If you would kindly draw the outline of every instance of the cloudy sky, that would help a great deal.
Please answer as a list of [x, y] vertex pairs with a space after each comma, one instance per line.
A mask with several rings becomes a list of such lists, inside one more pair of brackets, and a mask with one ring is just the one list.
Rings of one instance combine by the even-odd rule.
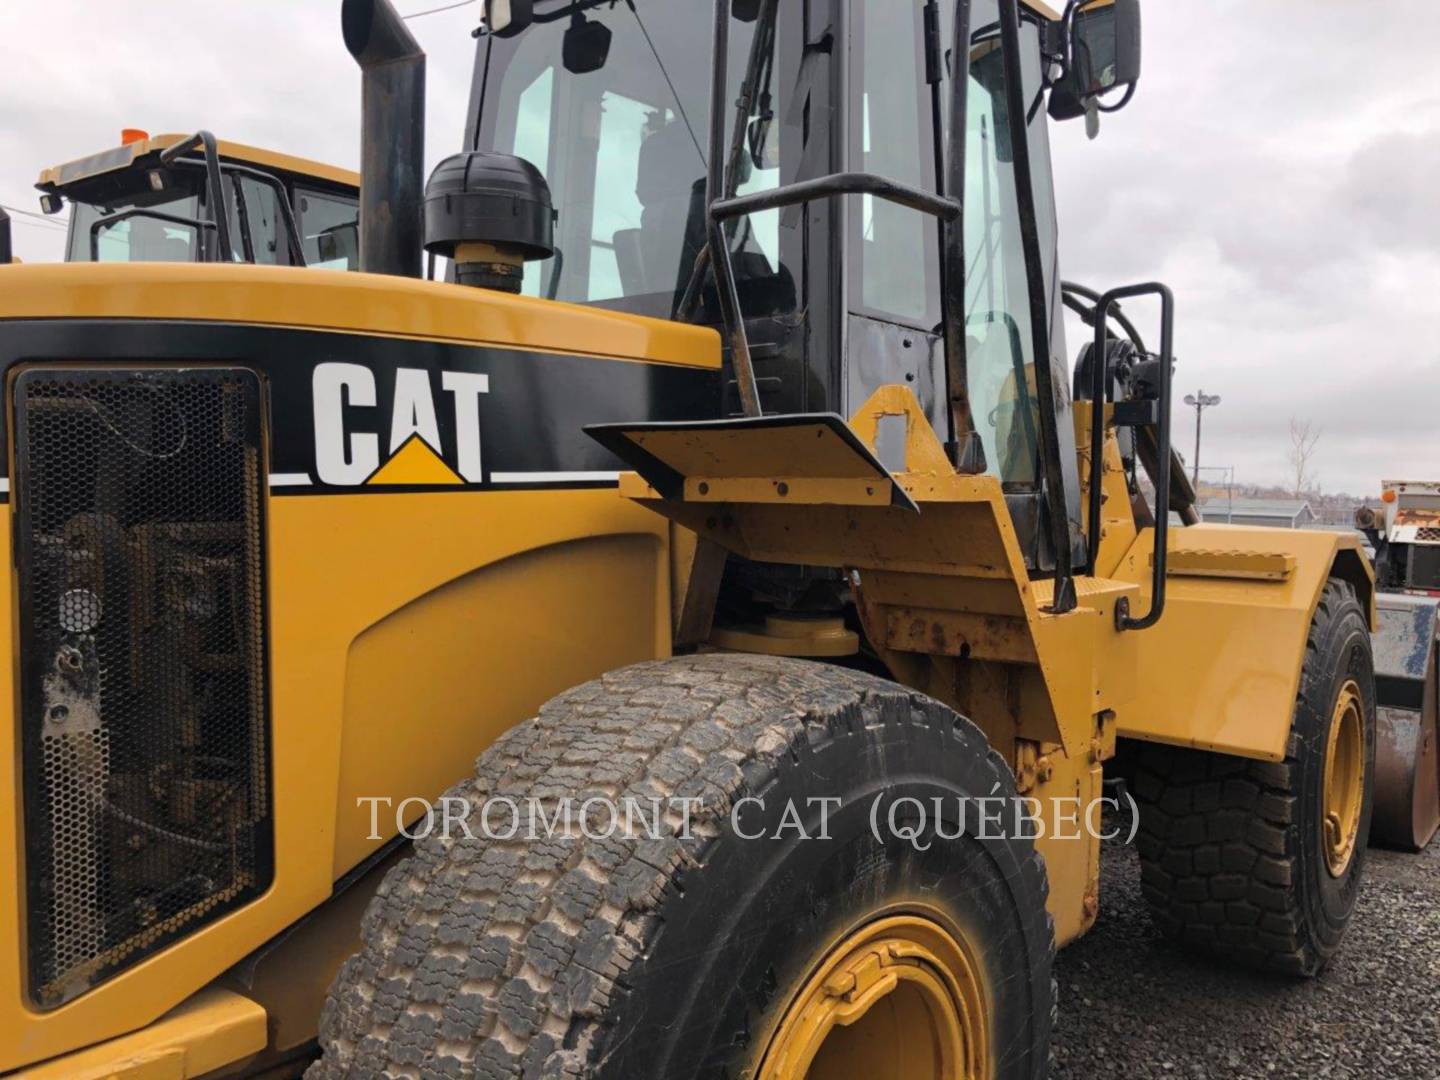
[[[1207, 414], [1202, 464], [1234, 465], [1241, 482], [1282, 482], [1287, 474], [1288, 420], [1307, 420], [1322, 430], [1315, 465], [1323, 490], [1371, 493], [1382, 477], [1440, 478], [1440, 70], [1433, 53], [1440, 36], [1440, 7], [1431, 0], [1145, 0], [1145, 74], [1135, 101], [1088, 143], [1079, 124], [1064, 125], [1054, 136], [1065, 276], [1100, 287], [1159, 276], [1177, 293], [1177, 395], [1203, 388], [1224, 400]], [[33, 179], [42, 167], [114, 145], [125, 125], [161, 132], [210, 128], [227, 137], [355, 167], [358, 155], [358, 75], [339, 38], [337, 0], [6, 0], [0, 14], [0, 203], [34, 209]], [[431, 61], [427, 143], [431, 161], [457, 147], [462, 129], [477, 4], [412, 20]], [[62, 232], [17, 214], [16, 253], [34, 261], [60, 257]], [[1190, 454], [1194, 415], [1180, 406], [1175, 414], [1177, 444]], [[407, 14], [442, 6], [455, 0], [396, 0]]]

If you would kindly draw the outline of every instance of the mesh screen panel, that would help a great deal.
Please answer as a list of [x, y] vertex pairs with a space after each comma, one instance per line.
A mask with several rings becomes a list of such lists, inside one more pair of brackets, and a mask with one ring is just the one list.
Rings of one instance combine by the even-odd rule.
[[1408, 551], [1408, 561], [1406, 585], [1411, 588], [1424, 589], [1440, 589], [1440, 547], [1423, 544], [1410, 544]]
[[254, 372], [230, 369], [46, 369], [30, 369], [15, 379], [15, 523], [21, 599], [21, 714], [30, 999], [52, 1008], [255, 896], [270, 880], [270, 833], [260, 385]]

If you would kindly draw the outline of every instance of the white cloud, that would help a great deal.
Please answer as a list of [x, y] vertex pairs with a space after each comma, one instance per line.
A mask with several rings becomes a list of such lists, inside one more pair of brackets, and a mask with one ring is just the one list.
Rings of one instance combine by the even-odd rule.
[[[1382, 476], [1440, 476], [1435, 405], [1440, 401], [1440, 184], [1440, 78], [1426, 44], [1440, 34], [1440, 8], [1423, 0], [1398, 0], [1360, 7], [1340, 2], [1258, 4], [1235, 0], [1183, 4], [1145, 3], [1145, 72], [1131, 108], [1106, 119], [1098, 142], [1087, 142], [1075, 123], [1056, 129], [1056, 161], [1065, 275], [1101, 287], [1159, 275], [1177, 295], [1177, 397], [1201, 387], [1225, 400], [1205, 414], [1204, 463], [1235, 465], [1239, 481], [1283, 482], [1290, 416], [1310, 419], [1325, 430], [1316, 455], [1324, 488], [1372, 494]], [[1177, 444], [1190, 454], [1194, 415], [1181, 404], [1174, 415]]]

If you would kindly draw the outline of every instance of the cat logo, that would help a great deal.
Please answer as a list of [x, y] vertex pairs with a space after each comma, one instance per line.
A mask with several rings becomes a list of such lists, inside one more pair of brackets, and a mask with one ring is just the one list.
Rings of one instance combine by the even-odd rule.
[[375, 409], [379, 404], [375, 371], [358, 363], [327, 362], [315, 366], [312, 383], [316, 471], [321, 483], [336, 486], [384, 485], [437, 486], [482, 483], [480, 396], [489, 392], [489, 376], [483, 373], [442, 371], [440, 385], [448, 407], [454, 444], [446, 455], [430, 372], [419, 368], [396, 368], [391, 389], [387, 455], [382, 462], [380, 433], [360, 430], [347, 421], [357, 409]]

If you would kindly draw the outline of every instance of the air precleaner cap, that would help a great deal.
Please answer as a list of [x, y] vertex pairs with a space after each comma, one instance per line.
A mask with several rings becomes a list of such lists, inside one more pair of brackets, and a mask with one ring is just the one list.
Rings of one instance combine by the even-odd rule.
[[424, 198], [424, 245], [427, 252], [453, 260], [459, 283], [513, 292], [520, 291], [524, 262], [548, 258], [553, 254], [554, 211], [547, 182], [535, 166], [521, 157], [487, 152], [458, 153], [440, 163], [429, 178]]

